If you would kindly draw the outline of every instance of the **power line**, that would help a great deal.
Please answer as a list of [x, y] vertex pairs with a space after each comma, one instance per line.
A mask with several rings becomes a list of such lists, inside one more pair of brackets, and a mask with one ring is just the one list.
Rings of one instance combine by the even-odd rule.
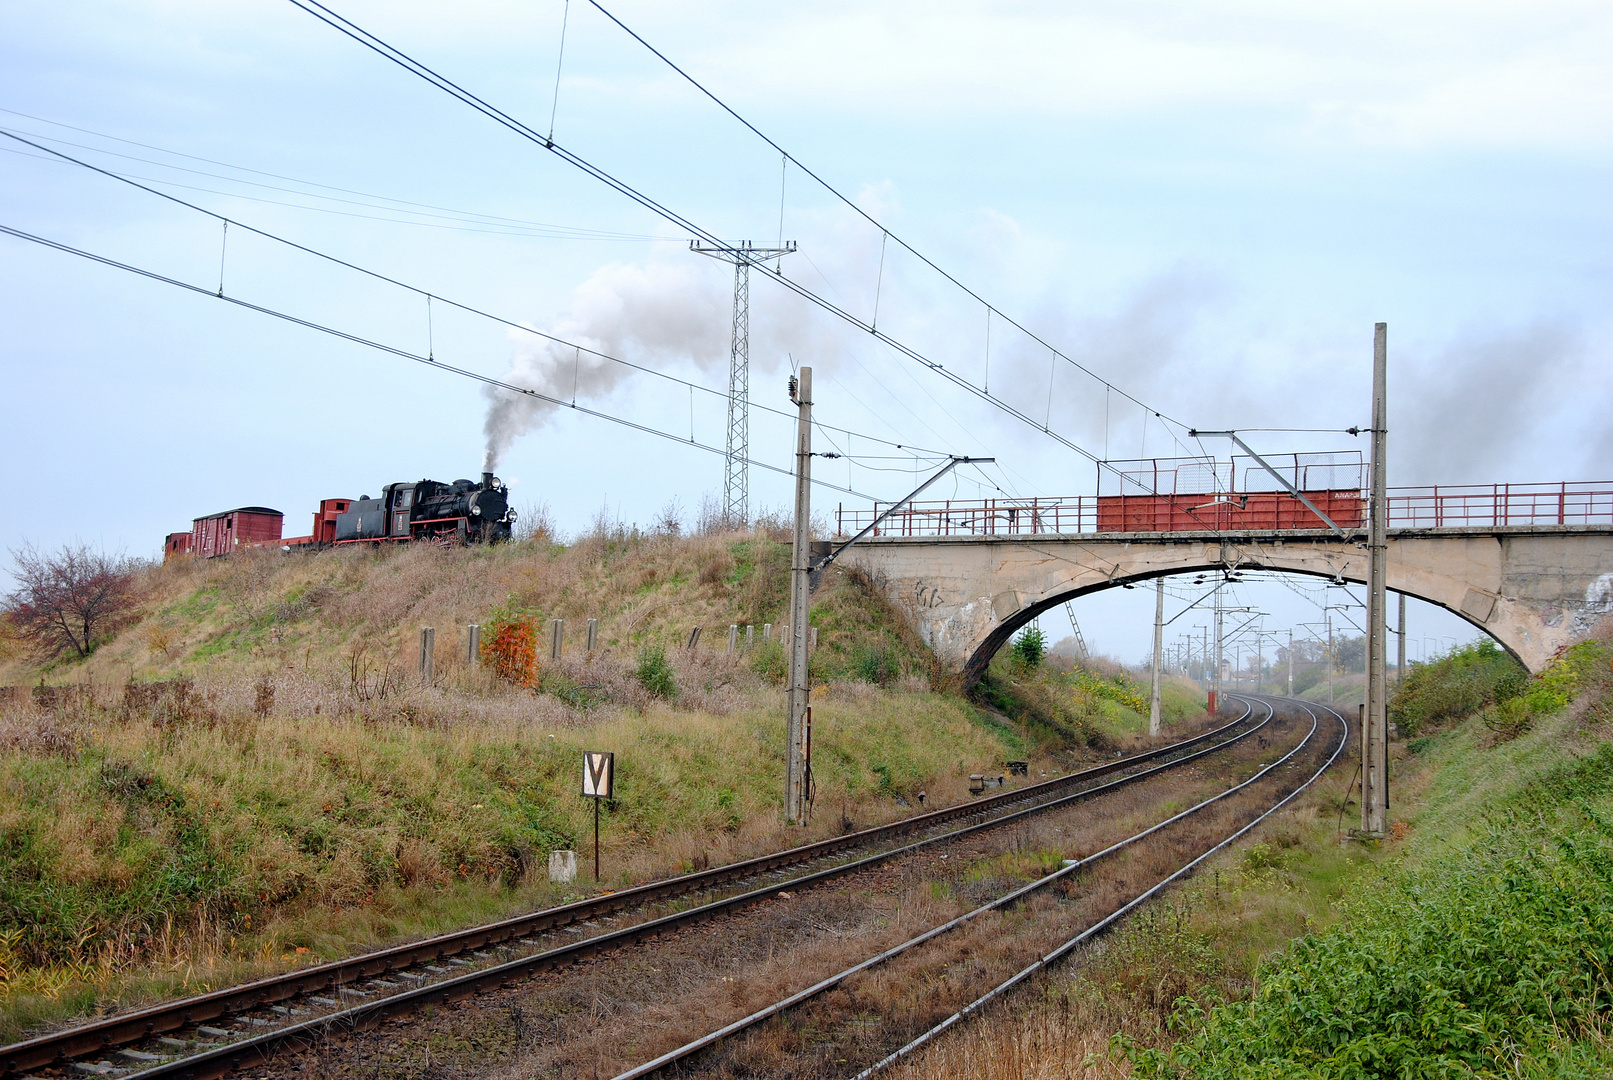
[[[412, 293], [430, 302], [434, 301], [568, 348], [713, 396], [727, 398], [720, 391], [623, 359], [537, 329], [528, 325], [431, 292], [268, 231], [251, 226], [157, 189], [149, 187], [130, 178], [33, 141], [0, 127], [0, 134], [67, 162], [77, 165], [218, 221], [248, 232]], [[879, 444], [935, 456], [948, 457], [947, 453], [900, 443], [857, 432], [858, 436]], [[753, 408], [790, 420], [796, 419], [794, 412], [754, 403]]]
[[[472, 93], [315, 0], [287, 0], [339, 32], [474, 109], [501, 126], [539, 146], [637, 204], [711, 245], [725, 245], [723, 239], [610, 173]], [[810, 303], [860, 329], [910, 359], [1019, 420], [1095, 464], [1100, 469], [1111, 468], [1106, 461], [1051, 428], [1050, 419], [1039, 422], [1019, 408], [990, 393], [842, 307], [758, 260], [750, 265]], [[1061, 358], [1099, 381], [1103, 380], [1034, 335], [1013, 323], [1057, 358]], [[1123, 391], [1117, 391], [1138, 404], [1142, 403]], [[797, 161], [796, 165], [823, 182]], [[959, 284], [971, 297], [980, 298]], [[916, 257], [925, 258], [905, 245]], [[1171, 420], [1185, 429], [1187, 425]]]
[[[174, 150], [153, 144], [137, 141], [1, 107], [0, 112], [56, 127], [155, 152], [250, 174], [392, 204], [482, 220], [488, 223], [538, 229], [550, 229], [581, 234], [590, 238], [657, 240], [674, 240], [678, 238], [618, 233], [606, 230], [595, 230], [500, 216], [395, 198], [262, 170]], [[176, 165], [29, 132], [36, 138], [166, 168], [275, 190], [294, 191]], [[316, 198], [329, 198], [312, 192], [294, 192]]]
[[[176, 279], [156, 272], [43, 237], [0, 223], [1, 233], [199, 295], [221, 300], [242, 308], [417, 363], [479, 382], [485, 385], [538, 400], [683, 445], [720, 455], [727, 453], [724, 448], [708, 444], [609, 413], [571, 402], [426, 356], [421, 355], [321, 323]], [[872, 500], [877, 496], [813, 478], [814, 485]], [[749, 464], [785, 476], [794, 476], [793, 470], [752, 458]]]
[[[500, 236], [621, 242], [667, 241], [675, 238], [628, 234], [587, 234], [563, 231], [565, 227], [555, 227], [555, 231], [546, 232], [540, 229], [500, 225], [468, 219], [447, 219], [464, 222], [459, 224], [366, 214], [329, 207], [317, 206], [183, 183], [171, 179], [107, 170], [108, 175], [191, 191], [220, 195], [229, 198], [350, 218], [411, 226]], [[5, 152], [61, 165], [62, 160], [0, 146]], [[359, 203], [352, 200], [332, 200], [357, 205], [370, 205], [379, 210], [406, 213], [389, 206]], [[330, 197], [287, 189], [275, 189], [314, 198]], [[228, 177], [215, 177], [230, 182], [253, 183]], [[445, 217], [445, 215], [419, 215], [423, 217]], [[148, 162], [173, 169], [158, 162]], [[4, 128], [0, 133], [9, 134]]]
[[595, 0], [588, 0], [592, 6], [748, 130], [798, 168], [848, 208], [882, 232], [882, 240], [892, 240], [974, 300], [998, 317], [1099, 383], [1158, 416], [1185, 429], [1187, 425], [1166, 416], [1071, 358], [1062, 354], [1053, 346], [1009, 316], [913, 247], [773, 140], [673, 61]]

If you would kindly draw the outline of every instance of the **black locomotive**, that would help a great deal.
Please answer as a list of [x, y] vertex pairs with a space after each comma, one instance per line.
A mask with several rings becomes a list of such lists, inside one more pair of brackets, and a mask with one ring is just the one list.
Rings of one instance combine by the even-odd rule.
[[510, 540], [516, 513], [508, 507], [507, 488], [489, 471], [479, 484], [462, 478], [449, 484], [431, 480], [386, 485], [379, 498], [364, 497], [352, 503], [350, 508], [336, 516], [335, 543], [406, 541], [436, 538], [461, 543], [494, 543]]

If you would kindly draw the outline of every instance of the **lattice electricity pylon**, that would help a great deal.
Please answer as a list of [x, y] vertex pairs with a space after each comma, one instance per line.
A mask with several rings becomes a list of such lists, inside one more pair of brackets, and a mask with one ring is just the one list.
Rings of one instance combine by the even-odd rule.
[[710, 246], [691, 241], [689, 250], [733, 263], [735, 267], [734, 306], [729, 377], [723, 513], [725, 526], [740, 529], [749, 523], [748, 477], [749, 383], [749, 269], [752, 264], [764, 263], [794, 252], [798, 248], [795, 240], [778, 247], [758, 247], [746, 240], [735, 246]]

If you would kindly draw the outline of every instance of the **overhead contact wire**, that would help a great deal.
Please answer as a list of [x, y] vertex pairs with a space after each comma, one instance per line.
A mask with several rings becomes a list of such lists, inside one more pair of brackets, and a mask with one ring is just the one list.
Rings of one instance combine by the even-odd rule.
[[[860, 329], [915, 362], [922, 365], [975, 396], [1033, 428], [1102, 469], [1118, 473], [1108, 462], [1050, 427], [1050, 415], [1043, 424], [1011, 404], [987, 392], [908, 345], [875, 328], [860, 317], [729, 244], [715, 234], [482, 99], [315, 0], [287, 0], [367, 48], [449, 94], [505, 128], [543, 148], [637, 204], [707, 243], [733, 250], [736, 257], [810, 303]], [[1109, 384], [1005, 316], [1002, 318], [1099, 382]], [[897, 238], [897, 242], [980, 302], [986, 302]], [[796, 161], [797, 165], [822, 185], [823, 181]], [[1138, 404], [1144, 404], [1123, 391], [1117, 391]], [[1184, 429], [1188, 426], [1170, 419]]]
[[[434, 293], [271, 232], [245, 224], [169, 193], [148, 186], [126, 176], [33, 141], [14, 132], [0, 128], [0, 135], [32, 147], [56, 158], [87, 169], [221, 222], [341, 267], [496, 323], [628, 368], [718, 397], [727, 399], [724, 393], [548, 333], [531, 326]], [[893, 447], [945, 458], [952, 455], [857, 432], [870, 441]], [[796, 413], [753, 402], [753, 409], [791, 420], [796, 419]]]
[[[702, 443], [634, 421], [517, 385], [333, 327], [235, 297], [226, 295], [143, 268], [0, 224], [2, 233], [200, 295], [219, 299], [245, 309], [430, 367], [471, 379], [489, 386], [607, 421], [641, 432], [720, 455], [727, 455], [727, 449]], [[813, 478], [814, 485], [872, 500], [876, 496]], [[745, 458], [750, 465], [785, 476], [794, 476], [793, 470], [752, 458]]]

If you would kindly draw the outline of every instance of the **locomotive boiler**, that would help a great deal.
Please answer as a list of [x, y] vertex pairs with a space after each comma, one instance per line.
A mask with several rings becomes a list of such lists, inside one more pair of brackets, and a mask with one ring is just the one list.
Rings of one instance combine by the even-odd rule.
[[393, 483], [384, 487], [379, 498], [362, 497], [336, 517], [335, 540], [337, 544], [364, 542], [374, 543], [434, 539], [460, 543], [496, 543], [510, 539], [516, 514], [509, 508], [507, 487], [490, 472], [485, 472], [480, 483], [462, 479], [447, 483], [424, 479], [413, 483]]

